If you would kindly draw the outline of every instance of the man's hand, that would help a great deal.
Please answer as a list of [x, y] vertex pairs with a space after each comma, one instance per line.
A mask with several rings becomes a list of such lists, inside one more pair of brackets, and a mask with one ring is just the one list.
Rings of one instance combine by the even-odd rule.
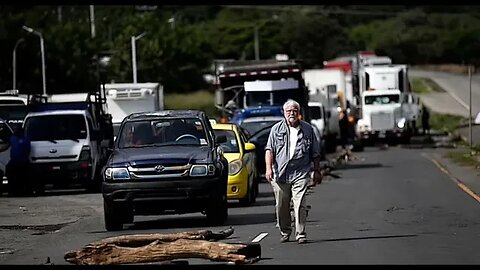
[[272, 170], [267, 168], [266, 170], [265, 177], [268, 182], [271, 182], [273, 179], [273, 174]]
[[322, 173], [318, 170], [315, 170], [313, 176], [313, 181], [315, 185], [320, 184], [321, 184], [323, 177]]

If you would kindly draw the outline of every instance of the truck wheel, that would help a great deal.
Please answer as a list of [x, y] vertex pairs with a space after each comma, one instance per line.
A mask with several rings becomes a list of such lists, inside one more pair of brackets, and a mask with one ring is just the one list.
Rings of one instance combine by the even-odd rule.
[[104, 213], [105, 227], [107, 231], [118, 231], [123, 229], [122, 217], [121, 213], [119, 213], [118, 209], [115, 209], [113, 205], [104, 199]]
[[208, 224], [213, 225], [223, 225], [225, 222], [228, 216], [228, 207], [227, 198], [226, 194], [222, 194], [221, 197], [216, 198], [211, 200], [206, 211], [207, 220]]
[[7, 187], [7, 191], [9, 196], [17, 196], [22, 195], [21, 187], [15, 182], [17, 181], [11, 181], [14, 179], [10, 178], [8, 181]]
[[327, 138], [325, 142], [325, 152], [328, 153], [335, 153], [337, 147], [336, 142], [334, 138]]
[[364, 150], [364, 146], [361, 140], [355, 140], [353, 143], [353, 147], [352, 151], [357, 152], [365, 151]]

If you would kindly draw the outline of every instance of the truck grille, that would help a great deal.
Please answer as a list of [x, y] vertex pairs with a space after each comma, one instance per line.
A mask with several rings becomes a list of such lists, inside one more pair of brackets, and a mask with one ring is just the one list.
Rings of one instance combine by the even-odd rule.
[[128, 169], [132, 178], [135, 179], [146, 179], [144, 180], [150, 179], [182, 177], [187, 176], [192, 165], [190, 163], [185, 165], [173, 166], [154, 165], [147, 167], [147, 166], [139, 168], [136, 168], [129, 166]]
[[371, 116], [371, 127], [373, 131], [382, 130], [389, 130], [393, 128], [394, 127], [394, 123], [393, 114], [391, 113], [379, 112], [381, 113], [372, 113]]

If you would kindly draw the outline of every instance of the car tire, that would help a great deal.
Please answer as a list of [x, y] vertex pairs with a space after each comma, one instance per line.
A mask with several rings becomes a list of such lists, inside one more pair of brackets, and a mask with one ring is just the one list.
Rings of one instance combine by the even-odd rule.
[[252, 202], [250, 203], [254, 204], [256, 201], [257, 196], [258, 198], [259, 190], [259, 183], [260, 179], [258, 177], [254, 180], [253, 189], [254, 190], [253, 195]]
[[228, 205], [226, 193], [220, 197], [211, 200], [206, 211], [207, 221], [209, 225], [223, 225], [227, 219], [228, 217]]
[[123, 225], [121, 213], [110, 203], [105, 200], [104, 201], [104, 213], [105, 227], [107, 231], [118, 231], [123, 229]]
[[254, 194], [254, 190], [250, 187], [247, 184], [247, 193], [245, 197], [240, 199], [239, 200], [239, 204], [242, 206], [249, 206], [252, 202]]
[[92, 193], [97, 193], [101, 192], [102, 179], [101, 170], [97, 164], [97, 168], [95, 171], [93, 179], [89, 180], [86, 181], [88, 181], [85, 186], [87, 192]]

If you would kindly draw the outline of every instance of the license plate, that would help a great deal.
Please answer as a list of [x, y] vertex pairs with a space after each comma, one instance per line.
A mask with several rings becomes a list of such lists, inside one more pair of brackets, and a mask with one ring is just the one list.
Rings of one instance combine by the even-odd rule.
[[380, 132], [378, 136], [380, 138], [385, 138], [385, 132]]
[[52, 170], [60, 170], [60, 166], [52, 166]]

